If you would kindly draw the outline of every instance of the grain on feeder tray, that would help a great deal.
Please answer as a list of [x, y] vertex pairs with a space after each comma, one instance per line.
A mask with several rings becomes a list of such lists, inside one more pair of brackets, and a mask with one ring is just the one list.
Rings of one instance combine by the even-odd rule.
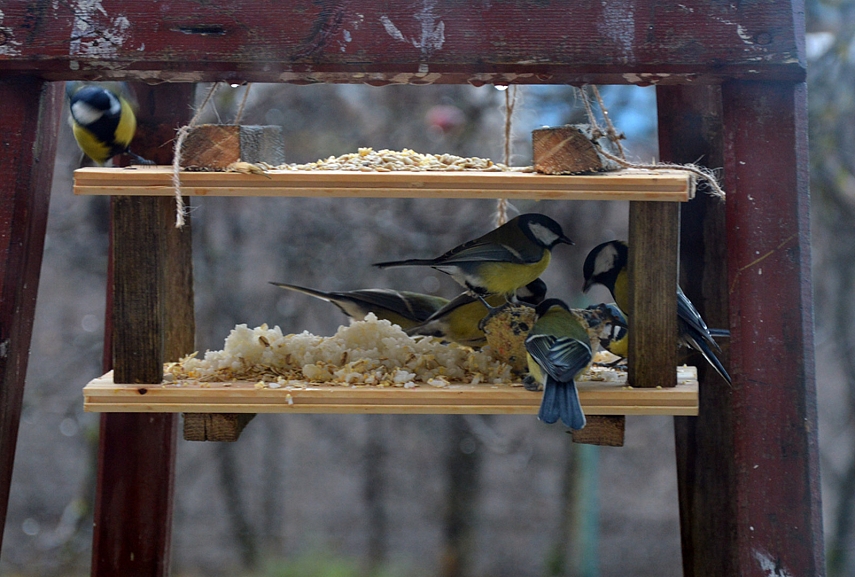
[[409, 149], [398, 151], [385, 149], [377, 151], [369, 147], [359, 148], [356, 153], [349, 153], [336, 157], [330, 157], [306, 164], [285, 164], [278, 166], [264, 166], [269, 169], [296, 171], [316, 171], [325, 170], [376, 172], [409, 171], [468, 171], [491, 172], [534, 172], [533, 167], [510, 167], [501, 163], [495, 163], [489, 159], [474, 157], [462, 157], [450, 154], [422, 154]]

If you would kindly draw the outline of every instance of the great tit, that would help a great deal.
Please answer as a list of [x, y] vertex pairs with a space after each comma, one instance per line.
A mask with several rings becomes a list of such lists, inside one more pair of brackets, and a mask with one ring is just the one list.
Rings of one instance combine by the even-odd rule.
[[[629, 302], [629, 288], [627, 268], [628, 260], [628, 244], [623, 241], [613, 240], [598, 245], [587, 255], [583, 268], [584, 281], [583, 292], [587, 292], [594, 284], [601, 284], [609, 289], [618, 306], [625, 311]], [[715, 354], [722, 351], [713, 338], [713, 332], [716, 336], [725, 337], [729, 336], [729, 331], [718, 329], [711, 332], [696, 309], [678, 285], [677, 290], [677, 305], [679, 336], [680, 343], [700, 352], [703, 356], [729, 384], [733, 381]]]
[[153, 164], [130, 151], [129, 147], [136, 130], [136, 116], [127, 97], [102, 86], [77, 82], [67, 82], [65, 91], [69, 101], [73, 134], [81, 150], [96, 163], [102, 165], [115, 155], [126, 153], [142, 164]]
[[429, 266], [448, 274], [475, 296], [510, 294], [538, 278], [550, 262], [552, 248], [558, 244], [573, 244], [572, 240], [565, 236], [559, 224], [545, 215], [529, 213], [518, 216], [483, 236], [460, 245], [434, 259], [414, 259], [377, 263], [373, 265], [382, 268], [405, 266]]
[[588, 329], [579, 315], [573, 314], [565, 303], [557, 299], [547, 299], [536, 307], [536, 321], [525, 341], [528, 368], [530, 377], [543, 386], [543, 396], [537, 418], [546, 423], [554, 423], [560, 418], [565, 425], [576, 430], [583, 428], [586, 421], [579, 399], [575, 380], [591, 363], [593, 356], [592, 347]]
[[336, 292], [325, 292], [290, 284], [271, 282], [275, 286], [309, 295], [329, 302], [335, 305], [346, 315], [356, 320], [363, 320], [368, 313], [374, 313], [378, 319], [388, 320], [406, 330], [419, 325], [448, 303], [448, 299], [437, 296], [387, 289], [366, 289]]
[[[412, 336], [417, 335], [431, 336], [445, 340], [473, 347], [483, 347], [486, 343], [486, 336], [480, 324], [488, 313], [480, 299], [464, 292], [437, 311], [421, 324], [407, 330], [407, 334]], [[537, 279], [527, 285], [517, 289], [514, 300], [534, 306], [543, 301], [547, 290], [544, 281]], [[498, 307], [506, 303], [506, 295], [490, 295], [484, 299], [490, 307]]]
[[622, 312], [615, 303], [599, 303], [601, 304], [589, 306], [587, 310], [596, 311], [603, 320], [603, 325], [599, 332], [598, 337], [600, 347], [619, 357], [621, 357], [613, 364], [617, 364], [627, 357], [628, 353], [628, 324], [627, 320]]

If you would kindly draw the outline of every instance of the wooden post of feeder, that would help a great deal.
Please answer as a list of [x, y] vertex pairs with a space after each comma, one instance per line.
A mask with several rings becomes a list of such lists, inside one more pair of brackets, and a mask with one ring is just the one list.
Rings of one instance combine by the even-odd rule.
[[[567, 125], [558, 127], [546, 127], [532, 130], [533, 165], [538, 172], [546, 174], [573, 174], [614, 170], [618, 166], [600, 154], [598, 148], [591, 139], [590, 128], [583, 125]], [[609, 446], [624, 446], [625, 416], [587, 415], [586, 426], [582, 430], [570, 432], [575, 443]]]
[[[186, 138], [181, 153], [181, 167], [199, 170], [224, 170], [237, 161], [252, 163], [263, 162], [273, 165], [279, 165], [285, 163], [282, 126], [208, 125], [193, 126]], [[236, 441], [247, 424], [256, 415], [250, 414], [184, 413], [184, 439], [190, 441], [214, 441], [231, 442]]]

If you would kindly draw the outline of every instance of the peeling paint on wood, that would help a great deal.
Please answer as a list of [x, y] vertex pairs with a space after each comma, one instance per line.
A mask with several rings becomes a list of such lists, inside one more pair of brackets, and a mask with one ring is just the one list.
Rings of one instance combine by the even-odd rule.
[[301, 3], [229, 0], [213, 4], [182, 0], [168, 2], [128, 2], [121, 0], [82, 0], [36, 4], [19, 0], [6, 3], [0, 13], [0, 75], [32, 68], [48, 79], [130, 79], [175, 81], [364, 82], [371, 84], [404, 83], [653, 83], [718, 82], [728, 77], [804, 79], [805, 67], [803, 48], [796, 37], [797, 16], [789, 2], [764, 2], [727, 4], [690, 0], [678, 5], [646, 0], [583, 4], [558, 1], [461, 2], [454, 0], [416, 0], [404, 3], [379, 3], [368, 0], [323, 0]]

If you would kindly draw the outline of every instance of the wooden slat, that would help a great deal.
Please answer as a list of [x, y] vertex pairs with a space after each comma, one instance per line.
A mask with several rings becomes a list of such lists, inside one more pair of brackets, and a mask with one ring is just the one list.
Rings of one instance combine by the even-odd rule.
[[[594, 200], [687, 201], [694, 196], [694, 182], [687, 172], [674, 170], [644, 170], [628, 169], [609, 173], [564, 176], [511, 172], [403, 172], [292, 171], [274, 170], [262, 175], [220, 172], [181, 172], [182, 192], [189, 196], [308, 196], [331, 197], [450, 198], [525, 198], [563, 200]], [[172, 168], [162, 167], [102, 168], [80, 168], [75, 173], [74, 193], [80, 195], [173, 196]]]
[[373, 84], [489, 83], [658, 84], [713, 82], [727, 77], [804, 79], [805, 69], [804, 47], [797, 34], [805, 10], [788, 2], [733, 2], [636, 0], [619, 6], [608, 2], [422, 2], [377, 2], [373, 0], [279, 2], [243, 0], [146, 2], [103, 0], [96, 2], [30, 2], [14, 0], [4, 2], [0, 72], [31, 70], [51, 79], [135, 79], [153, 82], [345, 82]]
[[676, 293], [678, 281], [678, 268], [677, 263], [679, 246], [680, 206], [672, 203], [655, 203], [631, 202], [629, 216], [629, 305], [628, 318], [629, 351], [628, 360], [629, 380], [635, 387], [675, 386], [676, 380], [663, 384], [662, 367], [677, 366], [678, 336]]
[[[202, 383], [188, 381], [157, 385], [122, 385], [113, 383], [112, 374], [108, 373], [86, 385], [84, 389], [84, 410], [97, 412], [278, 413], [423, 413], [536, 414], [542, 395], [525, 390], [522, 386], [454, 384], [440, 388], [423, 385], [414, 388], [325, 386], [305, 384], [258, 388], [252, 382]], [[611, 382], [595, 381], [578, 382], [581, 402], [586, 413], [593, 415], [696, 415], [698, 410], [698, 391], [695, 367], [682, 367], [677, 370], [681, 384], [674, 388], [637, 389], [625, 387], [625, 375]]]

